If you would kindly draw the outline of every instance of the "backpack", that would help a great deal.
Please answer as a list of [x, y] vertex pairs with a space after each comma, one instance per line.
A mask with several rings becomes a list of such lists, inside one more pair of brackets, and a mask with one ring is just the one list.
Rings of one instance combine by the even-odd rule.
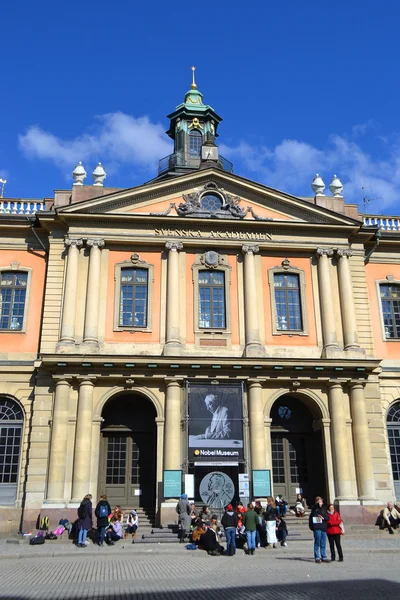
[[83, 505], [82, 502], [77, 511], [77, 514], [79, 519], [84, 519], [86, 514], [85, 509], [85, 505]]
[[100, 504], [99, 509], [99, 518], [109, 517], [108, 516], [108, 512], [107, 505], [105, 504]]
[[52, 533], [47, 533], [45, 537], [46, 540], [56, 540], [58, 539], [56, 534], [55, 534], [51, 532]]
[[40, 545], [45, 543], [45, 539], [44, 536], [36, 536], [32, 538], [31, 538], [29, 542], [30, 545]]
[[40, 524], [39, 528], [40, 530], [47, 531], [49, 528], [49, 517], [47, 516], [43, 516], [40, 520]]

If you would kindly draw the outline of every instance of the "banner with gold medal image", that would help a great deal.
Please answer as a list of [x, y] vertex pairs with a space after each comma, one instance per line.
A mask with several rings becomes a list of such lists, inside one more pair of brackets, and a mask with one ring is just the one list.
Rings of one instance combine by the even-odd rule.
[[229, 384], [187, 383], [188, 429], [188, 462], [229, 462], [242, 461], [244, 457], [243, 442], [243, 387], [241, 383]]

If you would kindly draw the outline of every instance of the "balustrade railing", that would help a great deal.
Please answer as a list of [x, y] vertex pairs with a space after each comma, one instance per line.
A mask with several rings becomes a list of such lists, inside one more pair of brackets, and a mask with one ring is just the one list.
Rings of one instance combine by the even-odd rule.
[[43, 201], [16, 200], [5, 200], [1, 199], [0, 202], [0, 214], [4, 214], [29, 215], [45, 210], [45, 205]]

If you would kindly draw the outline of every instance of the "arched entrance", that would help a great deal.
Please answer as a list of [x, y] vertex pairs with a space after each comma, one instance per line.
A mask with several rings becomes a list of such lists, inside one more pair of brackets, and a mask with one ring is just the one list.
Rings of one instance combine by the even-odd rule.
[[398, 401], [392, 405], [387, 414], [387, 426], [389, 445], [392, 469], [396, 498], [400, 498], [400, 401]]
[[274, 402], [271, 411], [271, 442], [272, 446], [273, 486], [275, 496], [282, 493], [286, 500], [292, 505], [295, 501], [297, 493], [302, 493], [310, 504], [316, 495], [322, 495], [326, 501], [326, 485], [324, 453], [324, 447], [320, 422], [319, 408], [313, 403], [310, 408], [306, 405], [307, 399], [285, 395]]
[[98, 494], [106, 494], [111, 505], [119, 504], [124, 508], [142, 507], [147, 509], [155, 507], [156, 481], [156, 446], [157, 442], [156, 427], [156, 409], [149, 399], [139, 394], [129, 393], [119, 395], [110, 399], [106, 404], [102, 412], [101, 443], [99, 482]]
[[22, 438], [23, 420], [23, 413], [21, 408], [15, 400], [5, 396], [0, 396], [0, 504], [13, 504], [16, 500]]

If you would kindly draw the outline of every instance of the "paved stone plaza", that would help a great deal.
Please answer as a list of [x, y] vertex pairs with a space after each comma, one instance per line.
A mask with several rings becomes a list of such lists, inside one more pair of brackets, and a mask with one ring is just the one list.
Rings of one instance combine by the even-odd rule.
[[345, 562], [316, 565], [312, 558], [312, 545], [308, 543], [293, 543], [287, 549], [259, 550], [253, 558], [240, 552], [234, 557], [210, 557], [201, 551], [186, 551], [183, 546], [169, 545], [146, 547], [117, 545], [113, 547], [78, 549], [64, 543], [51, 547], [47, 542], [42, 548], [0, 543], [0, 598], [10, 600], [40, 599], [45, 600], [105, 599], [116, 600], [202, 600], [215, 598], [219, 600], [265, 599], [278, 600], [317, 599], [330, 600], [344, 597], [348, 600], [374, 600], [381, 596], [392, 599], [400, 597], [400, 572], [398, 568], [400, 538], [395, 539], [363, 540], [344, 540]]

